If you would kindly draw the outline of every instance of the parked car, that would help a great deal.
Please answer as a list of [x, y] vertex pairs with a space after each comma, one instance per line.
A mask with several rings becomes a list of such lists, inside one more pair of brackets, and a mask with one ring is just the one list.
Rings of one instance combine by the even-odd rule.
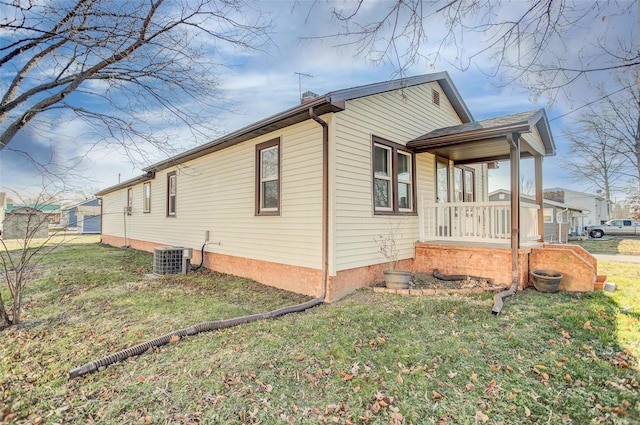
[[594, 238], [600, 238], [606, 235], [611, 235], [640, 236], [640, 223], [634, 221], [630, 219], [615, 219], [609, 221], [602, 225], [589, 227], [588, 230], [589, 235]]

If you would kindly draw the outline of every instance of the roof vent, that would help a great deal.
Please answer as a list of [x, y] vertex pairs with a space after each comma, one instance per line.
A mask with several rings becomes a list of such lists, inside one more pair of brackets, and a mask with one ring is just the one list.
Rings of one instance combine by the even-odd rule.
[[309, 91], [302, 93], [301, 104], [304, 104], [312, 101], [320, 97], [319, 96], [319, 95], [313, 92]]
[[440, 106], [440, 93], [436, 90], [434, 89], [432, 92], [432, 100], [434, 105]]

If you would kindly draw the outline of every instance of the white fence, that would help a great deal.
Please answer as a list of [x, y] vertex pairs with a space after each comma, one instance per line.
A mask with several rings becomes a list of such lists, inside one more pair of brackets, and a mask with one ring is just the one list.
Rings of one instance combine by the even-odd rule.
[[[421, 203], [420, 214], [420, 241], [437, 240], [450, 240], [488, 242], [505, 242], [510, 240], [511, 234], [511, 212], [510, 201], [490, 202]], [[537, 216], [539, 206], [528, 203], [520, 203], [520, 239], [523, 242], [540, 240]]]

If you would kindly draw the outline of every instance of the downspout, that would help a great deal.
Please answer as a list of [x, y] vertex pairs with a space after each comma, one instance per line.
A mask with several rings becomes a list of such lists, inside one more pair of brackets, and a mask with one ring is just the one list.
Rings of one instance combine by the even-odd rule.
[[328, 223], [329, 217], [329, 198], [328, 194], [329, 190], [329, 128], [327, 123], [316, 115], [315, 111], [310, 106], [309, 111], [309, 116], [315, 121], [322, 126], [323, 133], [322, 140], [323, 146], [322, 154], [323, 168], [322, 172], [323, 176], [322, 185], [322, 293], [321, 298], [325, 300], [328, 283], [328, 257], [329, 235]]
[[519, 244], [519, 225], [520, 192], [519, 188], [520, 174], [520, 152], [519, 133], [508, 133], [507, 138], [510, 145], [511, 191], [511, 243], [512, 265], [512, 284], [510, 289], [500, 292], [494, 296], [494, 305], [492, 309], [492, 314], [496, 315], [501, 312], [503, 305], [503, 298], [509, 296], [516, 294], [519, 283], [518, 256]]
[[73, 369], [68, 372], [69, 379], [77, 378], [133, 356], [141, 355], [151, 348], [161, 346], [178, 340], [184, 337], [194, 335], [199, 333], [227, 328], [260, 320], [273, 318], [292, 313], [301, 312], [319, 305], [323, 303], [327, 293], [328, 265], [328, 217], [329, 211], [328, 198], [328, 124], [316, 115], [313, 108], [309, 108], [309, 116], [321, 125], [323, 129], [323, 166], [322, 211], [322, 292], [320, 297], [301, 304], [290, 306], [264, 313], [217, 321], [205, 322], [183, 329], [166, 334], [151, 340], [123, 350]]

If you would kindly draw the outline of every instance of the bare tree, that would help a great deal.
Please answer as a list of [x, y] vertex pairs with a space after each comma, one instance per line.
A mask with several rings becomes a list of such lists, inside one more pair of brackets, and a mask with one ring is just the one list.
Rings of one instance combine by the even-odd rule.
[[636, 1], [585, 2], [566, 0], [532, 0], [520, 2], [509, 2], [498, 0], [400, 0], [372, 5], [372, 0], [359, 0], [332, 8], [333, 18], [343, 25], [340, 31], [315, 38], [337, 38], [340, 45], [355, 46], [358, 55], [376, 63], [392, 63], [399, 75], [421, 61], [433, 66], [441, 59], [461, 70], [476, 66], [491, 76], [499, 76], [502, 84], [517, 81], [537, 96], [543, 93], [554, 95], [557, 90], [594, 74], [606, 76], [613, 70], [630, 68], [640, 66], [640, 54], [628, 28], [619, 28], [618, 19], [625, 19], [635, 14]]
[[[2, 275], [0, 279], [0, 288], [5, 284], [8, 289], [9, 298], [6, 302], [10, 306], [10, 310], [5, 306], [5, 302], [0, 291], [0, 330], [12, 325], [20, 324], [24, 290], [36, 265], [48, 252], [59, 244], [49, 245], [54, 234], [49, 232], [47, 215], [40, 211], [42, 205], [46, 205], [51, 198], [43, 191], [33, 203], [13, 210], [5, 219], [3, 225], [3, 236], [0, 240], [1, 249], [0, 254], [0, 263]], [[20, 196], [16, 194], [17, 198], [24, 202]]]
[[0, 49], [0, 73], [10, 76], [6, 82], [0, 81], [0, 150], [6, 148], [20, 132], [40, 119], [59, 120], [82, 119], [100, 140], [123, 147], [132, 158], [144, 155], [145, 143], [157, 150], [170, 151], [172, 141], [158, 132], [158, 123], [168, 126], [175, 122], [189, 125], [194, 134], [211, 134], [211, 108], [215, 106], [218, 80], [216, 70], [224, 60], [224, 51], [257, 49], [269, 42], [268, 32], [270, 24], [261, 13], [244, 0], [142, 0], [120, 1], [90, 0], [34, 2], [29, 0], [0, 1], [0, 30], [3, 34]]
[[535, 194], [535, 186], [533, 180], [531, 179], [526, 178], [526, 176], [522, 175], [520, 177], [520, 192], [522, 195], [526, 195], [531, 196]]
[[629, 196], [625, 201], [625, 204], [631, 214], [631, 217], [636, 220], [640, 220], [640, 195]]
[[577, 182], [587, 182], [594, 189], [603, 191], [607, 200], [611, 200], [612, 190], [621, 189], [626, 180], [625, 169], [628, 164], [624, 155], [621, 154], [617, 140], [610, 135], [614, 131], [611, 127], [611, 123], [604, 115], [607, 111], [599, 111], [592, 109], [586, 113], [573, 125], [563, 130], [563, 134], [569, 142], [569, 149], [570, 154], [567, 158], [566, 165], [568, 170]]
[[625, 171], [630, 183], [637, 191], [636, 195], [640, 195], [640, 69], [634, 69], [634, 71], [615, 75], [614, 80], [620, 88], [614, 95], [607, 95], [604, 89], [600, 88], [603, 105], [599, 112], [598, 120], [604, 123], [608, 131], [608, 136], [613, 139], [616, 151], [623, 156], [628, 166]]

